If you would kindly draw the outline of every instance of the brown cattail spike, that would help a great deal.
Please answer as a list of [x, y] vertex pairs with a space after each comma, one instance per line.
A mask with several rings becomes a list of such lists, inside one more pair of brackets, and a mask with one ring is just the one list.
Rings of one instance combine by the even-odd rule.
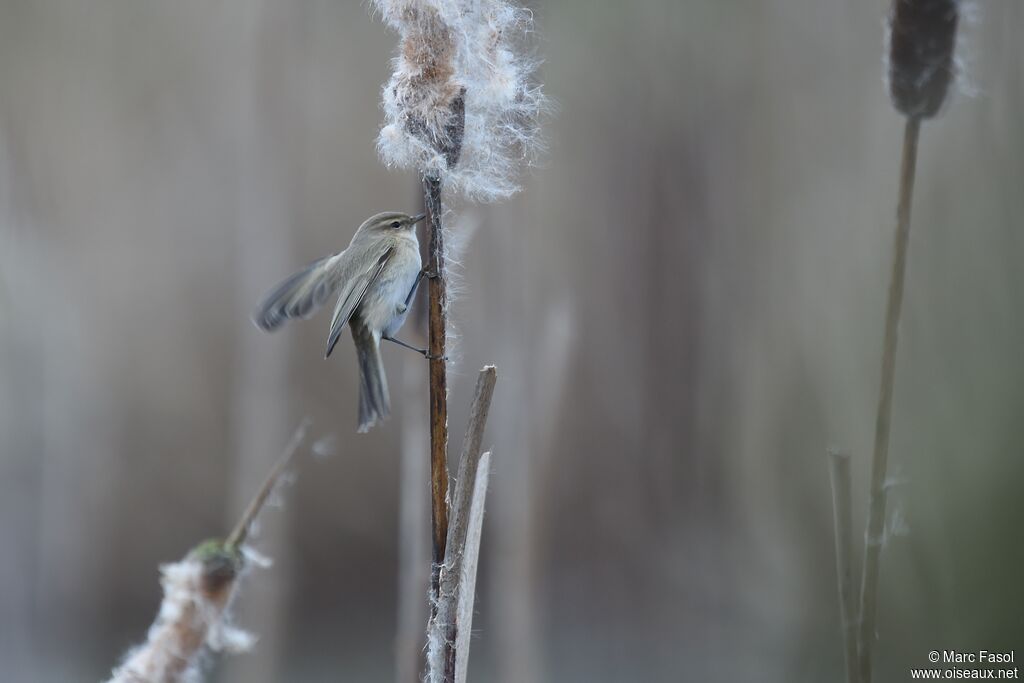
[[891, 20], [890, 60], [889, 67], [890, 93], [894, 106], [904, 115], [914, 118], [927, 118], [935, 115], [943, 103], [953, 71], [953, 51], [958, 20], [958, 0], [893, 0]]

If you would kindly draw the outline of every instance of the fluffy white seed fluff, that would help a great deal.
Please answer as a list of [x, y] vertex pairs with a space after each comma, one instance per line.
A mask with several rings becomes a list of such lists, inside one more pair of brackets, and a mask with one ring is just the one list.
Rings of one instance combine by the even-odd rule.
[[[448, 190], [460, 191], [472, 199], [491, 200], [507, 197], [518, 191], [517, 176], [521, 166], [531, 164], [539, 147], [538, 120], [546, 104], [540, 86], [531, 80], [537, 63], [524, 54], [525, 41], [532, 27], [532, 13], [502, 0], [373, 0], [387, 24], [399, 33], [400, 45], [392, 77], [383, 89], [384, 124], [378, 139], [378, 150], [386, 164], [440, 177]], [[460, 128], [461, 108], [465, 108], [464, 129]]]
[[161, 584], [165, 594], [158, 614], [148, 633], [146, 642], [130, 651], [121, 665], [114, 671], [109, 683], [197, 683], [201, 680], [200, 673], [203, 654], [207, 651], [243, 652], [249, 650], [255, 642], [255, 637], [232, 626], [225, 615], [233, 592], [233, 581], [212, 593], [204, 589], [203, 564], [199, 559], [187, 558], [180, 562], [163, 565], [161, 569]]

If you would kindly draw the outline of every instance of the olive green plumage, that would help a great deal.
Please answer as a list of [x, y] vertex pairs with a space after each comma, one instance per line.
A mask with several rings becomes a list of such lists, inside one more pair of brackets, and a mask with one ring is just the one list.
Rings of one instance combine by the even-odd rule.
[[264, 331], [274, 331], [293, 319], [307, 319], [316, 313], [330, 297], [337, 296], [337, 301], [330, 324], [325, 357], [330, 356], [346, 325], [350, 326], [357, 355], [360, 378], [359, 432], [364, 432], [387, 417], [390, 411], [389, 395], [379, 347], [382, 339], [392, 337], [403, 324], [408, 312], [408, 304], [421, 272], [420, 252], [414, 225], [424, 217], [395, 212], [385, 212], [373, 216], [361, 225], [344, 251], [315, 261], [283, 281], [267, 294], [253, 316], [254, 323]]

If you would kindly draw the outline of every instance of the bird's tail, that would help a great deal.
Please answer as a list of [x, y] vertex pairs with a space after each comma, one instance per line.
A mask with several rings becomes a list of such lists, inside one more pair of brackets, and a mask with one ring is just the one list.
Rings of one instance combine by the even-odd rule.
[[358, 432], [364, 433], [390, 415], [390, 402], [387, 381], [381, 357], [379, 341], [364, 325], [352, 326], [353, 339], [356, 346], [360, 377], [359, 423]]

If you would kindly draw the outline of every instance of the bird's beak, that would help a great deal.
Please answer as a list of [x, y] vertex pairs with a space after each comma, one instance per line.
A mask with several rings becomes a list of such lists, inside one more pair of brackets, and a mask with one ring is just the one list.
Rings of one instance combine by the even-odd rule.
[[411, 217], [409, 224], [410, 226], [414, 226], [426, 217], [427, 213], [422, 213]]

